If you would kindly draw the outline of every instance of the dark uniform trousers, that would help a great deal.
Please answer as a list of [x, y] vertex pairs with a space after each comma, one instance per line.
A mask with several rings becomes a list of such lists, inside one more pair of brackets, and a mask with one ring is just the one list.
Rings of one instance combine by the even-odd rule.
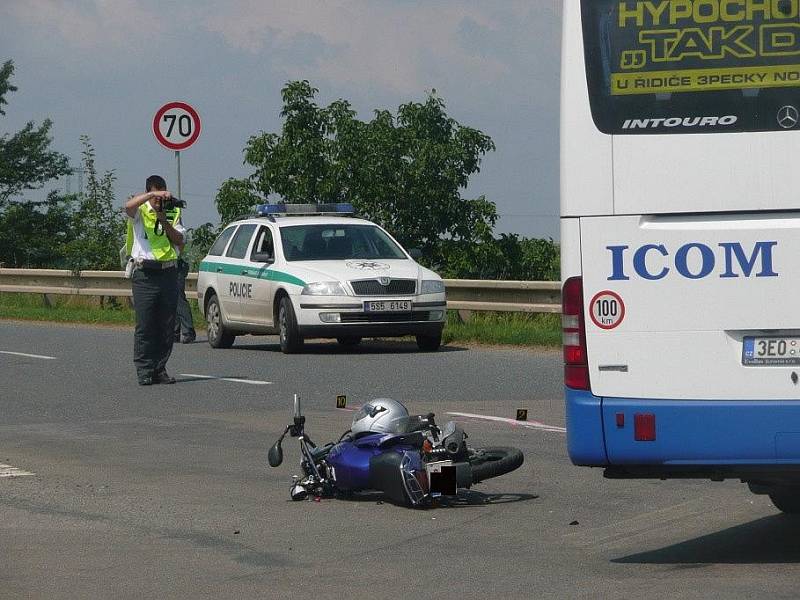
[[153, 269], [137, 268], [132, 275], [132, 287], [136, 320], [134, 343], [134, 362], [138, 377], [152, 376], [164, 370], [172, 351], [173, 344], [177, 301], [177, 269], [173, 267], [165, 269]]
[[192, 338], [196, 337], [190, 306], [187, 299], [185, 291], [185, 281], [189, 271], [189, 264], [180, 258], [178, 258], [177, 265], [177, 287], [178, 291], [177, 306], [177, 313], [175, 327], [175, 336], [181, 335]]

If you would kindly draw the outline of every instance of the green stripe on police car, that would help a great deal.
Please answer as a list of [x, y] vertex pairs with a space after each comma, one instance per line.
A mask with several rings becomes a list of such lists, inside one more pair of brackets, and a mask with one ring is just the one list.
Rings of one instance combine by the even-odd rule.
[[300, 286], [306, 286], [304, 281], [290, 274], [270, 268], [264, 267], [260, 268], [250, 267], [244, 267], [241, 265], [204, 261], [200, 263], [199, 271], [203, 271], [222, 274], [254, 278], [288, 283]]

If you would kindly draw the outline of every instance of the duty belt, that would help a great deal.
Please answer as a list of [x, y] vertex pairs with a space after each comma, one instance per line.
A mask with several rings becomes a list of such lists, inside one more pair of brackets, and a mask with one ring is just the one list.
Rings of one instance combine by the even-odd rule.
[[176, 260], [164, 261], [153, 260], [147, 259], [136, 259], [135, 261], [137, 268], [150, 269], [155, 269], [159, 270], [173, 268], [176, 266]]

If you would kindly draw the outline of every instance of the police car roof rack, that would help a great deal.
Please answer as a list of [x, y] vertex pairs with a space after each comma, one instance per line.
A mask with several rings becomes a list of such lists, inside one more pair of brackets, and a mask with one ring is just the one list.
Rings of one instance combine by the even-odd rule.
[[258, 218], [264, 218], [264, 217], [273, 222], [275, 222], [274, 216], [267, 214], [262, 214], [257, 211], [253, 212], [239, 215], [230, 220], [231, 223], [242, 220]]
[[295, 204], [289, 203], [277, 203], [275, 204], [261, 204], [256, 206], [256, 212], [259, 216], [268, 218], [273, 221], [275, 215], [284, 216], [353, 216], [355, 211], [351, 203], [346, 203]]

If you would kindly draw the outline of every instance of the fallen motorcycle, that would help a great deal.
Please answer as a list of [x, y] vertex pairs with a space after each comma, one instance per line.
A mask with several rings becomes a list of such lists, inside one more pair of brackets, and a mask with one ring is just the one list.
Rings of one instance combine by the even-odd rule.
[[351, 428], [341, 436], [338, 442], [317, 446], [307, 434], [299, 397], [294, 395], [294, 419], [268, 452], [268, 463], [275, 468], [283, 462], [282, 442], [287, 434], [299, 440], [302, 475], [293, 477], [291, 499], [301, 500], [311, 497], [344, 497], [368, 490], [381, 491], [390, 502], [415, 507], [425, 507], [441, 496], [456, 496], [459, 489], [468, 488], [484, 480], [510, 473], [522, 465], [524, 458], [520, 450], [508, 447], [471, 448], [466, 444], [467, 434], [451, 420], [441, 428], [436, 425], [434, 413], [411, 416], [401, 403], [387, 398], [376, 399], [366, 403], [355, 413]]

